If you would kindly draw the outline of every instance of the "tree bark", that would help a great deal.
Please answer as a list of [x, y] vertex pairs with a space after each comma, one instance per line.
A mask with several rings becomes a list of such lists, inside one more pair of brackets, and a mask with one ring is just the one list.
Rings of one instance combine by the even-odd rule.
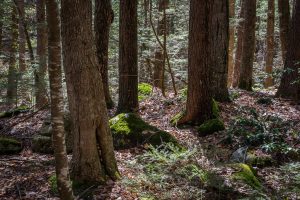
[[277, 95], [278, 97], [289, 98], [300, 101], [300, 75], [299, 71], [300, 67], [300, 15], [300, 0], [295, 0], [294, 3], [293, 12], [291, 21], [289, 29], [288, 39], [288, 43], [284, 71], [279, 88], [278, 87]]
[[211, 85], [212, 71], [211, 67], [213, 55], [211, 54], [214, 52], [213, 48], [215, 47], [210, 40], [212, 38], [210, 35], [211, 26], [214, 26], [210, 23], [210, 19], [212, 16], [212, 14], [220, 14], [218, 13], [211, 13], [212, 7], [215, 1], [197, 0], [191, 0], [190, 5], [189, 39], [188, 72], [188, 91], [186, 108], [186, 112], [182, 119], [178, 123], [180, 124], [190, 122], [197, 124], [199, 124], [213, 117], [212, 108], [212, 96]]
[[2, 46], [3, 32], [3, 8], [1, 4], [3, 4], [1, 1], [0, 8], [0, 54], [2, 54]]
[[239, 88], [242, 89], [250, 91], [252, 90], [252, 86], [253, 64], [254, 60], [255, 44], [255, 37], [256, 15], [256, 0], [244, 0], [245, 8], [245, 16], [243, 39], [242, 51], [241, 62], [240, 72], [239, 83]]
[[62, 85], [61, 55], [61, 46], [60, 27], [59, 10], [57, 2], [52, 0], [46, 0], [46, 4], [48, 31], [48, 59], [49, 67], [48, 65], [50, 87], [51, 107], [51, 116], [52, 128], [53, 130], [52, 135], [55, 158], [56, 175], [57, 179], [58, 191], [61, 199], [66, 200], [73, 200], [74, 198], [72, 188], [70, 180], [67, 153], [65, 141], [64, 120], [64, 107]]
[[274, 55], [274, 47], [275, 43], [274, 38], [275, 18], [275, 0], [268, 0], [268, 10], [267, 29], [267, 43], [266, 62], [266, 67], [265, 71], [267, 74], [268, 75], [265, 81], [265, 86], [266, 88], [271, 87], [274, 83], [272, 76], [273, 67]]
[[232, 87], [236, 88], [237, 86], [238, 88], [240, 73], [241, 62], [243, 41], [244, 28], [245, 18], [244, 20], [245, 10], [245, 6], [244, 1], [246, 0], [241, 0], [240, 2], [239, 21], [237, 31], [237, 44], [235, 56], [235, 61], [233, 74], [233, 78]]
[[113, 21], [113, 13], [112, 9], [111, 2], [110, 0], [96, 0], [95, 3], [95, 16], [94, 21], [96, 41], [97, 53], [98, 58], [100, 65], [100, 69], [102, 78], [103, 86], [107, 108], [111, 109], [112, 107], [113, 109], [114, 104], [110, 95], [109, 87], [108, 74], [108, 54], [109, 34], [110, 26]]
[[213, 59], [211, 59], [212, 75], [213, 75], [212, 80], [212, 90], [213, 98], [218, 101], [223, 102], [230, 100], [227, 86], [228, 80], [228, 57], [229, 35], [229, 9], [227, 0], [213, 0], [210, 9], [211, 9], [210, 13], [217, 13], [209, 15], [209, 22], [211, 25], [209, 30], [210, 34], [210, 40], [212, 43], [211, 55], [215, 55]]
[[[229, 32], [229, 36], [228, 61], [228, 82], [227, 86], [230, 87], [232, 86], [233, 79], [234, 61], [234, 56], [235, 38], [235, 26], [233, 22], [230, 23]], [[235, 0], [230, 0], [229, 3], [229, 17], [231, 21], [233, 21], [235, 17]]]
[[290, 4], [288, 0], [278, 0], [278, 4], [279, 22], [280, 34], [281, 48], [283, 63], [285, 63], [286, 57], [287, 48], [288, 40], [288, 35], [290, 16]]
[[[112, 137], [108, 123], [108, 116], [99, 65], [97, 58], [92, 27], [92, 2], [84, 0], [61, 0], [62, 33], [63, 57], [67, 88], [70, 111], [73, 123], [74, 141], [72, 168], [72, 172], [73, 180], [80, 182], [92, 182], [103, 183], [106, 179], [106, 174], [114, 180], [118, 179], [119, 175], [114, 154]], [[100, 152], [97, 146], [99, 146]]]
[[36, 98], [36, 104], [37, 108], [43, 107], [48, 101], [47, 93], [46, 84], [45, 78], [47, 69], [47, 57], [46, 52], [47, 54], [47, 32], [45, 16], [45, 0], [37, 0], [36, 5], [37, 30], [37, 50], [38, 68], [35, 72], [35, 76]]
[[18, 25], [17, 10], [15, 5], [12, 5], [11, 16], [11, 29], [10, 27], [11, 35], [10, 42], [9, 63], [8, 75], [7, 92], [7, 105], [10, 107], [17, 106], [17, 67], [16, 56], [18, 48]]
[[22, 75], [26, 70], [25, 56], [26, 48], [26, 39], [25, 32], [23, 24], [22, 19], [24, 19], [25, 10], [24, 9], [24, 0], [18, 0], [18, 7], [20, 12], [19, 13], [19, 47], [19, 71]]
[[138, 108], [138, 79], [137, 50], [137, 0], [120, 0], [120, 25], [119, 32], [119, 99], [117, 113], [137, 112]]

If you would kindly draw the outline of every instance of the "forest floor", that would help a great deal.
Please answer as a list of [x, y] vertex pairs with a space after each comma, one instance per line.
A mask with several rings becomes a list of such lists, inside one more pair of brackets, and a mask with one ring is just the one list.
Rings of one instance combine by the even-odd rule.
[[[187, 150], [181, 150], [175, 147], [166, 145], [156, 148], [146, 145], [116, 152], [119, 169], [122, 175], [122, 180], [115, 182], [110, 181], [104, 186], [95, 186], [80, 192], [79, 196], [86, 199], [115, 199], [119, 200], [148, 199], [172, 199], [176, 200], [191, 199], [300, 199], [300, 117], [299, 113], [300, 105], [295, 104], [291, 101], [274, 98], [274, 91], [249, 92], [234, 90], [230, 92], [233, 101], [229, 103], [220, 103], [221, 117], [224, 121], [226, 130], [204, 137], [199, 137], [196, 127], [188, 126], [179, 128], [170, 126], [170, 119], [184, 108], [184, 97], [176, 97], [171, 93], [165, 98], [155, 93], [140, 103], [140, 116], [149, 123], [174, 135]], [[37, 133], [49, 111], [45, 110], [35, 113], [23, 113], [15, 117], [0, 119], [0, 136], [11, 136], [22, 141], [24, 148], [20, 155], [0, 155], [0, 199], [58, 199], [57, 195], [53, 189], [53, 185], [49, 179], [55, 173], [54, 162], [54, 157], [51, 155], [31, 153], [31, 139]], [[235, 160], [241, 157], [245, 159], [239, 162], [246, 162], [254, 168], [249, 171], [246, 165], [236, 164]], [[246, 152], [255, 156], [254, 162], [246, 161]]]

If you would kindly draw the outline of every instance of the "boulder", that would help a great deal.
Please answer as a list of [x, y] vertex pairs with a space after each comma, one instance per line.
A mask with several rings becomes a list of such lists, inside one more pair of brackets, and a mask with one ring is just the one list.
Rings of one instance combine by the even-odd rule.
[[216, 132], [224, 130], [225, 128], [224, 124], [222, 120], [218, 118], [214, 119], [212, 119], [205, 122], [198, 127], [199, 136], [204, 137], [208, 135], [212, 134]]
[[22, 143], [17, 140], [13, 139], [14, 138], [0, 137], [0, 155], [15, 154], [20, 153], [22, 150]]

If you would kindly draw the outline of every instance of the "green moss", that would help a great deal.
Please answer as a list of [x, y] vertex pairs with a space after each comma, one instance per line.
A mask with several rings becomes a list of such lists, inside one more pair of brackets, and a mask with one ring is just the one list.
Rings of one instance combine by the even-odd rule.
[[148, 124], [135, 114], [131, 113], [122, 113], [113, 118], [109, 122], [112, 133], [114, 140], [114, 145], [116, 149], [120, 149], [129, 148], [142, 144], [147, 143], [151, 144], [155, 146], [159, 145], [164, 142], [170, 142], [176, 144], [178, 144], [176, 140], [173, 136], [168, 133]]
[[216, 118], [218, 119], [212, 119], [205, 122], [199, 126], [198, 131], [201, 137], [202, 136], [206, 136], [214, 133], [215, 132], [221, 131], [225, 129], [224, 123], [220, 120], [222, 119]]
[[276, 163], [275, 162], [275, 161], [271, 156], [267, 155], [262, 155], [258, 156], [254, 154], [250, 153], [247, 154], [246, 163], [252, 166], [262, 167], [266, 167], [271, 166]]
[[176, 127], [178, 123], [181, 118], [185, 115], [185, 111], [182, 111], [180, 112], [171, 118], [170, 123], [171, 125], [175, 127], [175, 125]]
[[151, 95], [153, 87], [149, 84], [145, 83], [142, 83], [138, 84], [138, 97], [139, 101], [144, 100], [146, 97], [147, 99], [147, 96]]
[[220, 117], [220, 112], [218, 102], [213, 99], [212, 102], [212, 109], [213, 117], [216, 118]]
[[50, 186], [50, 191], [55, 194], [59, 193], [58, 192], [57, 181], [56, 175], [53, 175], [49, 177], [48, 182]]
[[179, 91], [179, 96], [182, 100], [186, 100], [187, 99], [188, 89], [187, 87], [184, 88]]
[[41, 153], [52, 154], [53, 152], [52, 142], [51, 137], [37, 135], [37, 136], [34, 137], [32, 141], [32, 148], [33, 152]]
[[233, 179], [238, 180], [240, 180], [247, 184], [253, 188], [257, 190], [262, 190], [262, 185], [258, 179], [257, 179], [255, 170], [250, 166], [246, 164], [240, 163], [239, 164], [235, 164], [235, 168], [236, 166], [240, 171], [233, 174]]
[[11, 138], [1, 137], [0, 138], [0, 155], [3, 154], [13, 154], [21, 152], [22, 148], [22, 146], [21, 142], [20, 142], [16, 140]]
[[0, 118], [11, 117], [15, 115], [17, 115], [24, 112], [28, 112], [29, 111], [29, 107], [25, 105], [22, 105], [20, 106], [8, 111], [0, 113]]

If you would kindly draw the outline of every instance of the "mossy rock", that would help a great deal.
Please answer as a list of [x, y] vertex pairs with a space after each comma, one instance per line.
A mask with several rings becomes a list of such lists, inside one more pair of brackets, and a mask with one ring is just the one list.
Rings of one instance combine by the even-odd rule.
[[276, 162], [270, 155], [259, 155], [259, 156], [252, 153], [248, 153], [246, 159], [246, 163], [251, 166], [256, 166], [261, 168], [266, 167], [272, 166], [277, 163]]
[[259, 98], [256, 102], [257, 104], [268, 105], [272, 105], [273, 103], [272, 99], [269, 97], [263, 97]]
[[131, 113], [122, 113], [113, 118], [109, 121], [114, 141], [114, 145], [116, 149], [124, 149], [134, 147], [140, 144], [144, 144], [146, 143], [150, 144], [154, 146], [158, 146], [163, 143], [172, 143], [179, 146], [179, 145], [175, 137], [168, 133], [148, 124], [135, 114]]
[[182, 111], [180, 112], [171, 118], [170, 121], [171, 126], [175, 127], [175, 125], [176, 127], [178, 123], [181, 118], [185, 115], [185, 111]]
[[141, 101], [145, 99], [146, 98], [151, 95], [153, 89], [152, 85], [151, 85], [147, 83], [139, 83], [138, 86], [138, 97], [139, 101]]
[[0, 113], [0, 118], [12, 117], [13, 116], [17, 115], [21, 113], [28, 112], [30, 110], [28, 106], [24, 105], [23, 105], [21, 106], [20, 106], [8, 111]]
[[240, 163], [239, 164], [235, 164], [234, 167], [238, 169], [240, 171], [233, 174], [233, 179], [236, 180], [240, 180], [242, 181], [253, 188], [254, 189], [258, 190], [262, 190], [263, 188], [262, 184], [261, 183], [257, 178], [256, 175], [256, 171], [250, 166], [246, 164]]
[[38, 135], [34, 137], [32, 141], [32, 148], [33, 152], [39, 153], [52, 154], [54, 152], [52, 144], [52, 140], [51, 137], [44, 136]]
[[214, 133], [220, 131], [224, 130], [225, 128], [223, 121], [221, 119], [217, 118], [218, 119], [212, 119], [205, 122], [199, 126], [198, 131], [200, 136], [203, 137]]
[[18, 141], [12, 138], [2, 137], [0, 137], [0, 155], [15, 154], [20, 153], [22, 150], [22, 146], [21, 142]]

